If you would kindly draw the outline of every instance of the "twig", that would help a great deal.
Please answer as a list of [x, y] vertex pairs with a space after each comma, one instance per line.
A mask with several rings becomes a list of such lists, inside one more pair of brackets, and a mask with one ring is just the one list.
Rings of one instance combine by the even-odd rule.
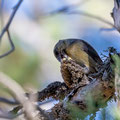
[[11, 23], [15, 15], [15, 14], [17, 11], [19, 7], [23, 0], [20, 0], [14, 8], [14, 9], [6, 25], [3, 29], [0, 35], [0, 43], [2, 38], [2, 37], [7, 30], [8, 30]]
[[11, 48], [9, 51], [1, 55], [0, 54], [0, 58], [7, 56], [9, 54], [15, 50], [15, 47], [13, 43], [10, 35], [9, 30], [7, 30], [7, 33], [10, 44]]
[[110, 22], [101, 17], [95, 15], [82, 11], [73, 11], [68, 14], [78, 14], [91, 18], [98, 20], [111, 26], [112, 27], [114, 27], [114, 25]]
[[120, 0], [114, 0], [114, 5], [113, 12], [111, 14], [114, 21], [114, 25], [115, 27], [118, 31], [119, 33], [120, 31]]
[[66, 6], [61, 8], [49, 13], [49, 15], [53, 15], [59, 13], [72, 14], [76, 14], [85, 16], [90, 18], [95, 19], [99, 21], [103, 22], [111, 26], [111, 27], [115, 27], [112, 23], [107, 20], [104, 19], [104, 18], [88, 13], [83, 11], [75, 10], [74, 9], [79, 6], [77, 5], [69, 5], [71, 6]]
[[0, 118], [9, 119], [13, 119], [23, 114], [23, 111], [21, 111], [17, 114], [13, 114], [9, 112], [5, 111], [2, 111], [0, 108]]
[[[26, 96], [24, 91], [19, 84], [18, 84], [13, 80], [4, 74], [2, 73], [0, 73], [0, 83], [4, 85], [7, 89], [9, 89], [12, 94], [13, 92], [13, 94], [15, 98], [20, 104], [23, 108], [24, 110], [25, 118], [26, 116], [27, 120], [34, 120], [34, 118], [35, 116], [35, 119], [39, 119], [39, 117], [41, 117], [40, 120], [48, 120], [48, 117], [46, 118], [47, 115], [48, 114], [43, 111], [42, 110], [41, 108], [41, 112], [40, 110], [39, 115], [36, 109], [37, 106], [32, 103]], [[45, 119], [41, 119], [41, 118], [45, 118]], [[45, 115], [46, 113], [46, 117]]]
[[62, 12], [66, 12], [72, 10], [73, 10], [79, 7], [85, 3], [89, 1], [90, 0], [82, 0], [82, 2], [80, 1], [75, 4], [63, 6], [63, 7], [49, 13], [50, 15]]
[[7, 56], [9, 54], [14, 51], [15, 48], [10, 36], [9, 31], [8, 30], [13, 19], [17, 11], [23, 0], [19, 0], [15, 7], [14, 6], [13, 11], [6, 25], [3, 29], [0, 35], [0, 44], [2, 39], [2, 38], [5, 32], [7, 32], [10, 43], [11, 47], [11, 50], [7, 52], [0, 56], [0, 58]]
[[6, 98], [2, 97], [0, 97], [0, 102], [6, 103], [12, 105], [18, 105], [20, 103], [18, 101], [14, 100], [10, 100]]
[[27, 118], [30, 120], [33, 120], [34, 116], [33, 118], [33, 115], [35, 111], [34, 109], [36, 109], [34, 107], [29, 100], [25, 97], [25, 93], [23, 89], [20, 87], [22, 86], [20, 86], [14, 81], [10, 78], [2, 73], [0, 73], [0, 83], [2, 84], [12, 92], [17, 100], [21, 103], [24, 108], [26, 117]]
[[3, 14], [3, 10], [4, 6], [3, 8], [4, 2], [4, 0], [0, 0], [0, 17], [1, 23], [0, 21], [1, 26], [1, 30], [3, 28], [4, 20]]
[[119, 9], [120, 6], [120, 0], [115, 0]]

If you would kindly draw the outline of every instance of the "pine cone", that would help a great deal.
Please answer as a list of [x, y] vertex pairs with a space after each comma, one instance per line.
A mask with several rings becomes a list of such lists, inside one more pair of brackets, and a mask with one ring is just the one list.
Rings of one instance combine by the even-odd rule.
[[86, 77], [85, 72], [86, 71], [85, 68], [83, 68], [73, 60], [69, 57], [65, 58], [63, 58], [61, 64], [61, 73], [64, 80], [64, 81], [69, 88], [71, 88], [79, 86], [83, 86], [87, 84], [89, 84], [89, 82], [87, 78], [86, 80], [87, 75]]

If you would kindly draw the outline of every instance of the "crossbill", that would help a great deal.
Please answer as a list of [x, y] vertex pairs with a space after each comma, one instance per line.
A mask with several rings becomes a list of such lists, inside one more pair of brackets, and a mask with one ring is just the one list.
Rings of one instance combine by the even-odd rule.
[[102, 60], [101, 59], [94, 48], [89, 44], [83, 40], [79, 39], [76, 39], [72, 38], [74, 39], [69, 39], [59, 40], [57, 44], [55, 45], [54, 50], [54, 54], [58, 61], [61, 62], [64, 57], [64, 55], [66, 55], [70, 57], [72, 59], [78, 64], [83, 67], [86, 67], [88, 71], [88, 73], [91, 72], [95, 72], [98, 65], [102, 64]]

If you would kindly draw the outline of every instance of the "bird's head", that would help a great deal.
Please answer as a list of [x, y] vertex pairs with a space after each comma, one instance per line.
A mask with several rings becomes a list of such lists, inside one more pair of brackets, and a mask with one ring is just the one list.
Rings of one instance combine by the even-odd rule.
[[67, 55], [66, 51], [66, 47], [67, 48], [73, 43], [77, 40], [75, 39], [65, 39], [63, 40], [59, 40], [55, 46], [54, 49], [54, 54], [58, 61], [61, 62], [62, 58], [64, 58], [64, 55]]

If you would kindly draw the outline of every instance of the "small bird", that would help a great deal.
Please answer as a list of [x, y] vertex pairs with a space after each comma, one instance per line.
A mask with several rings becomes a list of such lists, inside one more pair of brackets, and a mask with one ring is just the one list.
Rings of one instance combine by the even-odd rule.
[[54, 54], [57, 59], [57, 60], [61, 62], [62, 59], [64, 55], [65, 54], [72, 58], [77, 63], [81, 66], [83, 67], [87, 67], [90, 71], [94, 71], [96, 70], [96, 66], [102, 63], [102, 60], [101, 59], [94, 48], [89, 44], [83, 40], [77, 39], [67, 39], [63, 40], [59, 40], [59, 42], [55, 45], [54, 50]]
[[[64, 80], [67, 85], [70, 86], [71, 83], [72, 85], [72, 82], [76, 81], [77, 78], [77, 82], [80, 81], [79, 78], [82, 74], [81, 73], [81, 67], [84, 68], [85, 72], [85, 74], [93, 73], [97, 71], [97, 69], [98, 65], [102, 64], [102, 60], [101, 59], [93, 47], [89, 44], [83, 40], [79, 39], [76, 39], [72, 38], [74, 39], [69, 39], [59, 40], [57, 44], [55, 45], [54, 50], [54, 54], [57, 59], [61, 64], [61, 72]], [[67, 61], [65, 61], [65, 58], [68, 58]], [[73, 80], [71, 79], [76, 78]]]

